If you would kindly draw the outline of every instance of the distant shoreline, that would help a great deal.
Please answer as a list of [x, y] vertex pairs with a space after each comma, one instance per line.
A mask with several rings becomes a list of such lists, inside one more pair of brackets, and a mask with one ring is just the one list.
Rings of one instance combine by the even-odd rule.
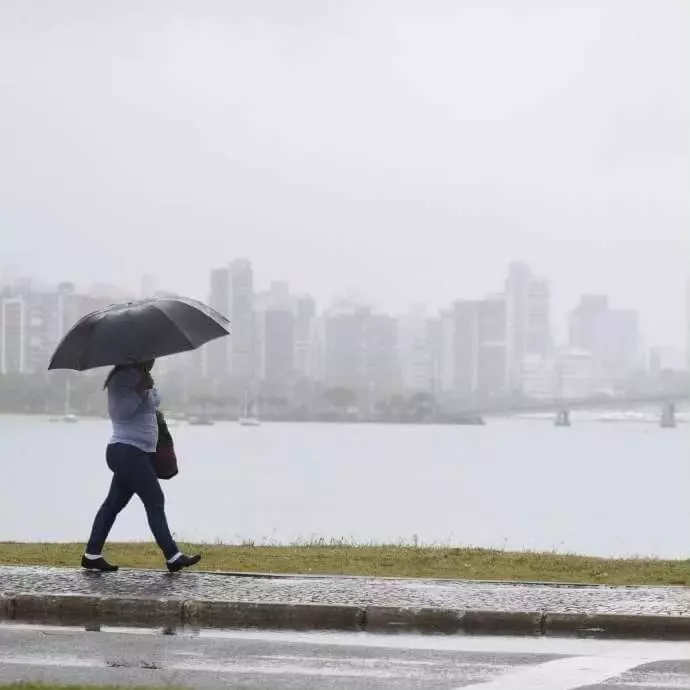
[[[428, 419], [424, 420], [404, 419], [386, 419], [329, 416], [299, 417], [272, 415], [261, 416], [261, 422], [272, 423], [313, 423], [336, 424], [365, 424], [429, 426], [433, 425], [456, 426], [485, 426], [485, 420], [480, 417], [467, 417]], [[64, 415], [57, 413], [14, 411], [2, 411], [0, 417], [7, 417], [17, 416], [30, 417], [59, 421]], [[186, 422], [202, 415], [171, 414], [166, 415], [171, 420]], [[208, 416], [208, 420], [212, 423], [238, 422], [239, 417], [230, 417]], [[89, 420], [108, 420], [107, 416], [101, 415], [73, 413], [78, 419]]]
[[[274, 415], [261, 416], [261, 423], [369, 425], [394, 426], [484, 426], [491, 423], [493, 419], [488, 421], [481, 417], [452, 417], [421, 420], [409, 419], [385, 419], [329, 416], [297, 417]], [[592, 419], [583, 419], [578, 421], [617, 425], [642, 424], [658, 424], [655, 415], [635, 418], [625, 416], [626, 410], [608, 410], [603, 416]], [[184, 424], [190, 423], [192, 419], [202, 419], [201, 425], [211, 426], [217, 423], [238, 423], [239, 417], [215, 416], [188, 415], [172, 413], [168, 415], [169, 420]], [[64, 415], [57, 413], [14, 411], [0, 411], [0, 418], [17, 417], [29, 417], [56, 422], [63, 422]], [[529, 415], [511, 415], [495, 419], [509, 419], [517, 421], [552, 422], [555, 416], [550, 413]], [[108, 417], [104, 415], [74, 413], [78, 420], [90, 421], [97, 420], [107, 421]], [[684, 425], [690, 422], [690, 414], [679, 412], [676, 417], [677, 424]]]

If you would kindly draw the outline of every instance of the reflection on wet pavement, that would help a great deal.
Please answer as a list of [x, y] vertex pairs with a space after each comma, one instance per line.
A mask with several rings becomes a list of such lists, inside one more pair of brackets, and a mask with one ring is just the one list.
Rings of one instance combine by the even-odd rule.
[[685, 660], [690, 654], [688, 643], [629, 643], [533, 638], [475, 638], [463, 636], [381, 636], [364, 634], [312, 633], [203, 632], [166, 635], [152, 631], [86, 632], [71, 628], [0, 625], [0, 683], [19, 680], [136, 686], [212, 688], [225, 687], [234, 690], [472, 690], [518, 690], [537, 687], [546, 690], [572, 690], [585, 688], [644, 687], [653, 690], [690, 687], [690, 667]]

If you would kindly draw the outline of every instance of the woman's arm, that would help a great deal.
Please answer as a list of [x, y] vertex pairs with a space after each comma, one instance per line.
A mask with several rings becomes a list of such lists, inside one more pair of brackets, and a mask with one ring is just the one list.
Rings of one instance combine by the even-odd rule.
[[119, 372], [109, 385], [110, 409], [110, 416], [114, 421], [119, 422], [131, 420], [146, 401], [149, 391], [141, 389], [141, 374], [136, 370], [132, 369]]

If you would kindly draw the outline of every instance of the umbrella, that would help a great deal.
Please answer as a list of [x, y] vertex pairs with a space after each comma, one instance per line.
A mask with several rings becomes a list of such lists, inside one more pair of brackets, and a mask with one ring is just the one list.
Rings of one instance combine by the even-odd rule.
[[112, 305], [93, 312], [80, 319], [69, 331], [61, 341], [51, 359], [48, 369], [68, 369], [80, 371], [101, 367], [140, 362], [195, 349], [211, 340], [228, 335], [230, 331], [230, 323], [228, 319], [204, 304], [195, 300], [179, 297], [162, 297]]

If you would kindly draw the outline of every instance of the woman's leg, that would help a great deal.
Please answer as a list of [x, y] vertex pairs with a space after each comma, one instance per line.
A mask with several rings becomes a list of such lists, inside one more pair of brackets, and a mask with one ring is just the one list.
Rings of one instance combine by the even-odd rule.
[[118, 475], [114, 473], [109, 492], [104, 502], [101, 506], [95, 517], [91, 533], [86, 549], [87, 554], [99, 557], [117, 516], [127, 505], [134, 493], [121, 479]]
[[104, 502], [96, 514], [82, 563], [85, 567], [103, 570], [116, 570], [117, 568], [108, 564], [102, 557], [102, 550], [118, 514], [123, 510], [130, 500], [134, 493], [117, 471], [117, 450], [109, 446], [107, 452], [107, 462], [113, 473], [109, 492]]
[[165, 501], [163, 492], [148, 454], [133, 446], [122, 446], [127, 448], [127, 454], [119, 466], [121, 476], [130, 488], [142, 501], [146, 510], [149, 526], [157, 543], [168, 561], [178, 555], [179, 550], [170, 532], [165, 511]]
[[170, 531], [165, 510], [165, 497], [158, 478], [154, 470], [149, 457], [146, 457], [143, 463], [145, 468], [141, 476], [146, 479], [135, 490], [144, 505], [150, 529], [165, 557], [168, 561], [180, 553], [177, 545]]

